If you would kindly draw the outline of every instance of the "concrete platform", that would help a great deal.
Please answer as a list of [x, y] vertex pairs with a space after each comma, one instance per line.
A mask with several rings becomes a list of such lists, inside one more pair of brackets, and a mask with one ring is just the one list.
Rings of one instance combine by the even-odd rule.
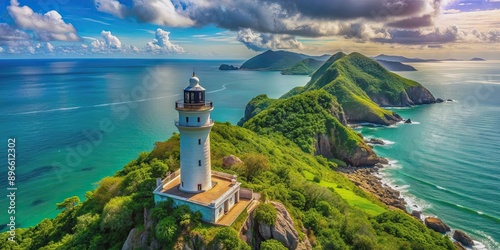
[[229, 180], [217, 177], [212, 175], [212, 182], [214, 186], [210, 190], [198, 193], [187, 193], [180, 191], [179, 187], [180, 183], [180, 176], [165, 185], [161, 191], [161, 193], [164, 193], [168, 195], [172, 195], [187, 199], [192, 202], [199, 203], [203, 204], [208, 206], [211, 202], [216, 200], [231, 189], [234, 186]]
[[251, 200], [245, 199], [240, 199], [240, 201], [233, 206], [223, 217], [216, 222], [217, 225], [228, 226], [230, 226], [237, 218], [248, 206], [251, 202]]

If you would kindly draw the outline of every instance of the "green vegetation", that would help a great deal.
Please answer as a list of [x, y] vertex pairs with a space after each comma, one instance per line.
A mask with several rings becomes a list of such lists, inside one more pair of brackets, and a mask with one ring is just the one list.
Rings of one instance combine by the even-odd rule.
[[306, 58], [289, 67], [281, 71], [281, 74], [286, 75], [310, 75], [324, 63], [325, 62], [317, 60], [310, 58]]
[[[248, 119], [242, 126], [258, 133], [267, 135], [275, 133], [281, 134], [294, 142], [305, 152], [312, 154], [317, 150], [315, 146], [318, 136], [326, 135], [328, 143], [332, 145], [330, 152], [321, 152], [324, 156], [337, 158], [355, 165], [368, 164], [372, 160], [370, 157], [376, 159], [375, 155], [370, 147], [364, 143], [362, 137], [341, 123], [345, 123], [343, 111], [335, 97], [323, 90], [308, 91], [301, 94], [285, 99], [276, 100], [271, 102], [266, 110], [258, 112], [251, 109], [257, 105], [247, 106], [247, 111], [252, 114], [256, 114], [252, 117], [246, 117], [243, 119]], [[257, 104], [265, 102], [269, 103], [268, 98], [264, 96], [258, 96], [249, 103]], [[360, 157], [354, 153], [358, 151], [362, 151], [366, 154], [364, 157], [369, 159], [354, 159], [353, 156]], [[334, 167], [338, 166], [337, 161], [331, 161], [330, 165]]]
[[271, 240], [267, 240], [261, 243], [260, 248], [262, 250], [287, 250], [287, 248], [280, 242], [274, 239], [269, 239]]
[[[281, 135], [274, 133], [264, 137], [247, 129], [217, 122], [211, 133], [213, 166], [215, 170], [238, 174], [243, 186], [250, 188], [273, 200], [283, 203], [291, 214], [300, 235], [302, 227], [306, 228], [308, 237], [315, 249], [428, 249], [453, 249], [452, 243], [446, 238], [425, 228], [422, 223], [401, 212], [388, 210], [371, 195], [362, 191], [342, 175], [331, 170], [327, 160], [304, 152], [295, 143]], [[0, 249], [120, 249], [132, 228], [139, 234], [148, 231], [147, 244], [156, 241], [166, 250], [187, 244], [202, 245], [219, 249], [250, 249], [240, 238], [235, 227], [215, 227], [199, 221], [200, 215], [183, 206], [172, 208], [172, 202], [164, 202], [155, 207], [152, 195], [156, 177], [152, 174], [159, 165], [173, 172], [179, 167], [179, 136], [175, 135], [166, 142], [158, 142], [152, 152], [141, 154], [113, 176], [104, 178], [95, 190], [87, 193], [83, 203], [62, 202], [75, 207], [64, 209], [55, 219], [45, 219], [36, 226], [26, 229], [16, 229], [16, 244], [7, 240], [8, 233], [1, 233]], [[239, 156], [253, 155], [266, 160], [270, 170], [257, 172], [251, 179], [245, 177], [244, 169], [238, 168], [222, 169], [222, 158], [230, 154]], [[357, 205], [348, 199], [355, 201], [367, 200], [370, 206]], [[275, 248], [276, 242], [270, 241], [263, 246]], [[150, 220], [144, 221], [144, 212], [149, 210]], [[314, 176], [322, 177], [319, 183], [311, 181]], [[272, 213], [264, 209], [264, 221]], [[241, 227], [244, 219], [238, 218], [236, 223]], [[373, 206], [378, 206], [381, 211], [373, 213]]]
[[274, 226], [276, 222], [277, 212], [277, 210], [270, 204], [262, 203], [256, 208], [255, 213], [255, 218], [257, 222], [272, 226]]

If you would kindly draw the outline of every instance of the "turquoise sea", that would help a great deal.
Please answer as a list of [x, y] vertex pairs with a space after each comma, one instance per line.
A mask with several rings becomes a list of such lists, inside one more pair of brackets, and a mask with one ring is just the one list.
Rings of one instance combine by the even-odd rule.
[[[295, 86], [305, 85], [309, 78], [305, 76], [283, 76], [278, 72], [244, 71], [219, 71], [218, 66], [222, 63], [241, 65], [241, 61], [151, 60], [146, 59], [53, 59], [49, 60], [0, 60], [0, 152], [7, 159], [7, 138], [16, 138], [16, 222], [18, 227], [33, 226], [44, 218], [57, 216], [55, 204], [75, 194], [84, 200], [85, 192], [94, 188], [96, 182], [120, 169], [141, 152], [152, 150], [154, 142], [168, 139], [176, 129], [172, 121], [177, 117], [174, 105], [186, 85], [194, 67], [202, 85], [207, 89], [208, 97], [214, 101], [213, 118], [218, 121], [227, 121], [235, 124], [243, 115], [246, 103], [255, 96], [264, 92], [275, 99]], [[497, 207], [500, 202], [500, 130], [498, 126], [500, 122], [500, 62], [488, 61], [484, 62], [442, 62], [412, 64], [420, 71], [399, 74], [423, 83], [435, 96], [456, 101], [397, 110], [402, 116], [414, 120], [414, 124], [400, 124], [388, 127], [364, 127], [360, 129], [365, 136], [385, 139], [388, 145], [374, 147], [379, 154], [390, 159], [392, 164], [380, 172], [385, 181], [402, 191], [409, 201], [410, 209], [423, 209], [423, 214], [439, 216], [453, 228], [459, 228], [471, 234], [477, 240], [479, 248], [492, 249], [500, 248], [500, 211]], [[0, 171], [0, 224], [7, 224], [7, 168], [5, 164]]]

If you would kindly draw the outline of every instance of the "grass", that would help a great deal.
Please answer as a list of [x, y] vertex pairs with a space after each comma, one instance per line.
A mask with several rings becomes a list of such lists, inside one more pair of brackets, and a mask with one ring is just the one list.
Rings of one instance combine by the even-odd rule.
[[[321, 180], [318, 184], [323, 187], [329, 188], [333, 188], [342, 198], [348, 202], [350, 206], [358, 208], [364, 211], [370, 215], [375, 216], [387, 211], [386, 209], [378, 205], [363, 197], [356, 195], [353, 191], [342, 188], [340, 188], [338, 184], [330, 181]], [[310, 181], [313, 181], [315, 175], [307, 170], [302, 171], [305, 178]]]

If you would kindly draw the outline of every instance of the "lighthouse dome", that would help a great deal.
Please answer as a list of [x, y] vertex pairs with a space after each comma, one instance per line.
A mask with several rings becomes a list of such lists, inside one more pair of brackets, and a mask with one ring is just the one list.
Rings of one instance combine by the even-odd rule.
[[199, 78], [194, 75], [189, 79], [189, 85], [190, 87], [194, 87], [199, 84]]

